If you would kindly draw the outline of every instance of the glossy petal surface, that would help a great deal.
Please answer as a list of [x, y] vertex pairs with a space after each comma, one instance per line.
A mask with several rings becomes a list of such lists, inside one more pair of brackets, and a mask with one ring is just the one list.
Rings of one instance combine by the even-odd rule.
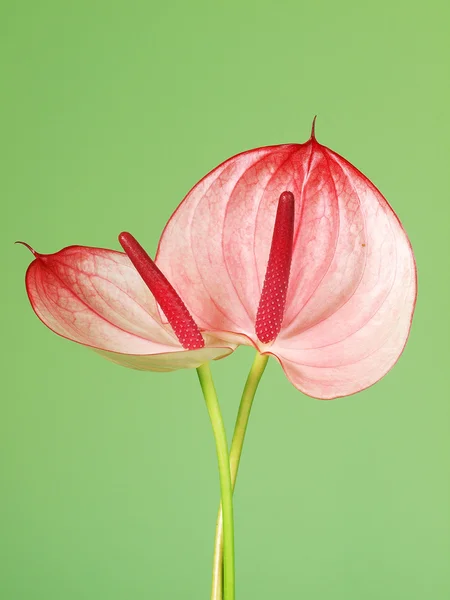
[[[396, 216], [384, 198], [366, 177], [340, 156], [312, 139], [306, 143], [259, 148], [233, 157], [215, 169], [193, 188], [170, 220], [162, 237], [156, 260], [178, 292], [182, 291], [184, 300], [200, 327], [245, 335], [261, 352], [270, 352], [278, 358], [292, 383], [306, 393], [318, 398], [332, 398], [357, 392], [380, 379], [398, 359], [408, 336], [416, 295], [415, 263], [408, 239]], [[267, 265], [279, 195], [285, 190], [293, 192], [296, 201], [292, 260], [285, 312], [280, 334], [272, 344], [261, 345], [255, 333], [255, 319]]]
[[210, 347], [199, 350], [184, 351], [169, 325], [162, 323], [155, 300], [126, 255], [115, 251], [77, 246], [72, 246], [50, 255], [38, 255], [27, 270], [26, 287], [33, 308], [40, 319], [57, 334], [84, 345], [91, 347], [114, 362], [137, 369], [163, 371], [186, 367], [195, 367], [207, 361], [230, 353], [231, 349], [208, 337]]

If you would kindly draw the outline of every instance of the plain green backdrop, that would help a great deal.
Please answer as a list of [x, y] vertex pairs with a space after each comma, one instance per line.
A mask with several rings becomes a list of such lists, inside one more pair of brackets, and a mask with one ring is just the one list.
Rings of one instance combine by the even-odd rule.
[[[291, 386], [276, 363], [270, 362], [255, 403], [235, 498], [238, 599], [379, 600], [448, 600], [450, 593], [449, 203], [449, 11], [445, 2], [323, 2], [281, 1], [175, 2], [20, 1], [1, 4], [1, 163], [2, 357], [0, 598], [6, 600], [87, 600], [208, 599], [213, 533], [219, 490], [213, 439], [194, 370], [164, 374], [138, 373], [109, 363], [88, 350], [55, 336], [38, 321], [28, 304], [23, 279], [32, 256], [12, 242], [22, 238], [42, 252], [53, 252], [71, 243], [118, 248], [117, 234], [124, 229], [133, 232], [153, 254], [165, 221], [191, 186], [214, 166], [232, 154], [260, 145], [306, 141], [314, 114], [318, 114], [317, 138], [347, 158], [370, 177], [392, 204], [410, 235], [419, 268], [419, 299], [409, 344], [397, 366], [375, 387], [349, 398], [326, 403], [306, 398]], [[253, 353], [248, 347], [213, 365], [228, 430], [232, 431], [239, 396]]]

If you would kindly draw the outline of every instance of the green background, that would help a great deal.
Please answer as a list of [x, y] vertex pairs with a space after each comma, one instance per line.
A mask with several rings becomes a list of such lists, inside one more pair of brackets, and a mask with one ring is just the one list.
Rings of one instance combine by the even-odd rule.
[[[189, 188], [210, 169], [232, 154], [255, 146], [306, 140], [315, 113], [319, 140], [345, 156], [372, 179], [393, 205], [410, 235], [418, 261], [420, 292], [409, 345], [397, 366], [375, 387], [349, 398], [326, 403], [304, 397], [290, 385], [279, 366], [271, 360], [255, 403], [235, 499], [238, 599], [304, 598], [310, 600], [447, 600], [450, 594], [449, 259], [449, 10], [444, 2], [240, 2], [60, 2], [3, 2], [0, 16], [2, 76], [1, 114], [2, 410], [0, 438], [2, 462], [0, 596], [4, 600], [208, 599], [214, 523], [219, 493], [213, 439], [194, 371], [167, 374], [139, 373], [110, 364], [89, 351], [52, 334], [37, 320], [28, 303], [22, 280], [31, 255], [11, 242], [22, 238], [42, 252], [52, 252], [73, 243], [118, 248], [117, 233], [129, 229], [154, 253], [163, 225]], [[239, 395], [253, 352], [247, 347], [213, 366], [228, 429], [231, 433]]]

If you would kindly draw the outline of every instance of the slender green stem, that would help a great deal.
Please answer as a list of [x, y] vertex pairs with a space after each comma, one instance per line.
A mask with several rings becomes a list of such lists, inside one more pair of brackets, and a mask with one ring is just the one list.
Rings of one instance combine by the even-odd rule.
[[[230, 467], [232, 487], [234, 490], [247, 427], [254, 397], [261, 378], [266, 366], [268, 359], [268, 355], [262, 355], [257, 353], [248, 376], [243, 392], [236, 421], [230, 453]], [[224, 526], [223, 528], [224, 515], [221, 504], [219, 508], [216, 526], [216, 534], [214, 548], [213, 571], [212, 581], [211, 600], [222, 600], [223, 557], [224, 542]]]
[[225, 429], [209, 364], [206, 363], [197, 368], [197, 372], [212, 425], [216, 446], [218, 461], [221, 495], [221, 501], [223, 508], [223, 560], [224, 600], [234, 600], [235, 596], [234, 544], [233, 502], [232, 498], [233, 492], [230, 469], [230, 461]]

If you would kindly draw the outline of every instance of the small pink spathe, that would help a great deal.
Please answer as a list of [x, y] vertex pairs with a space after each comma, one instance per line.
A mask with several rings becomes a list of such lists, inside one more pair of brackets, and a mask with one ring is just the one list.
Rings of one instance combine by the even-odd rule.
[[194, 350], [184, 350], [171, 327], [162, 321], [155, 299], [126, 255], [112, 250], [77, 246], [70, 246], [54, 254], [38, 254], [27, 270], [26, 287], [31, 304], [38, 317], [54, 332], [68, 339], [90, 347], [113, 362], [138, 370], [169, 371], [181, 368], [195, 368], [208, 361], [228, 355], [233, 349], [234, 345], [221, 342], [206, 332], [204, 333], [205, 347]]

